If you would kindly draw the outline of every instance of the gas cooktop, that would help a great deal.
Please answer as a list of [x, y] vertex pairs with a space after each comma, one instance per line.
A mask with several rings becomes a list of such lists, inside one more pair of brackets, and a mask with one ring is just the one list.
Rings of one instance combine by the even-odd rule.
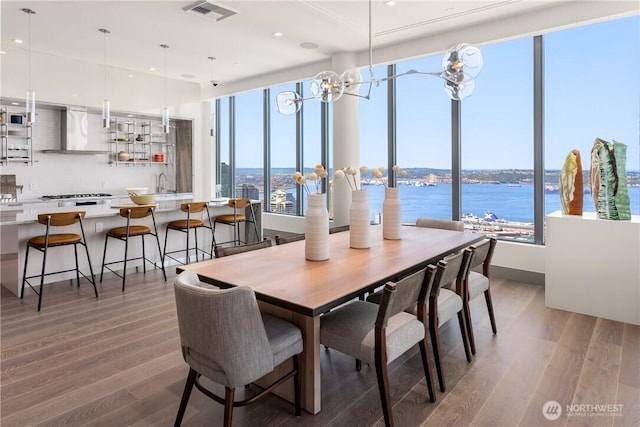
[[79, 193], [77, 194], [54, 195], [48, 195], [42, 196], [42, 199], [67, 199], [86, 198], [109, 197], [113, 196], [111, 194], [101, 193]]

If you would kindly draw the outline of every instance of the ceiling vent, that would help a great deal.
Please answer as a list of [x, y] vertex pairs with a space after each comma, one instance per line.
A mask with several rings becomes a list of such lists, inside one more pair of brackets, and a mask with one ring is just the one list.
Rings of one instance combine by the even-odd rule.
[[207, 1], [197, 1], [183, 8], [183, 10], [196, 15], [211, 18], [220, 21], [236, 14], [238, 12], [218, 3], [215, 4]]

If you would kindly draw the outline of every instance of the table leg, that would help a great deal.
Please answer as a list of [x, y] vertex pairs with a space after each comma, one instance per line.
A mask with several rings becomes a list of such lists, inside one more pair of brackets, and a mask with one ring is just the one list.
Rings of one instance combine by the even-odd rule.
[[[284, 319], [297, 325], [301, 330], [303, 338], [303, 350], [300, 367], [302, 387], [302, 408], [312, 414], [317, 414], [321, 409], [321, 387], [320, 364], [320, 317], [310, 317], [295, 313], [285, 309], [268, 304], [263, 302], [259, 302], [260, 309], [264, 312]], [[290, 401], [293, 401], [293, 383], [289, 381], [291, 383], [289, 387], [278, 387], [287, 389], [279, 393], [277, 388], [274, 392], [280, 396]], [[287, 363], [288, 368], [282, 369], [291, 369]]]

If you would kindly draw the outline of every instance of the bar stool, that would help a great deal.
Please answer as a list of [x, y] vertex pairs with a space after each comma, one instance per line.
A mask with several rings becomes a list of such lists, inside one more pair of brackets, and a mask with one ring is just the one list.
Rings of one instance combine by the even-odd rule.
[[[190, 249], [189, 240], [190, 240], [189, 233], [190, 229], [194, 231], [196, 262], [198, 259], [198, 251], [213, 257], [213, 249], [216, 245], [215, 241], [215, 237], [213, 233], [213, 227], [210, 216], [207, 214], [209, 225], [207, 226], [202, 220], [192, 218], [192, 215], [206, 211], [208, 206], [208, 202], [191, 202], [181, 204], [180, 210], [187, 213], [187, 220], [177, 220], [169, 222], [166, 227], [164, 250], [163, 265], [166, 257], [170, 258], [181, 264], [189, 264], [189, 253]], [[168, 254], [182, 252], [184, 250], [167, 251], [167, 241], [170, 230], [186, 233], [187, 239], [185, 252], [186, 258], [184, 263]], [[209, 252], [198, 248], [197, 231], [200, 228], [208, 228], [212, 233], [211, 251]]]
[[[250, 198], [242, 198], [240, 199], [229, 199], [228, 206], [233, 208], [233, 214], [224, 214], [216, 216], [213, 223], [213, 232], [215, 235], [215, 224], [220, 223], [225, 224], [233, 227], [234, 235], [233, 241], [234, 246], [243, 243], [247, 243], [240, 239], [240, 223], [252, 222], [253, 224], [256, 235], [256, 240], [259, 240], [259, 234], [257, 226], [257, 223]], [[248, 205], [251, 217], [250, 221], [247, 219], [246, 215], [237, 213], [239, 209], [245, 209]]]
[[[122, 279], [122, 290], [124, 293], [125, 287], [127, 262], [142, 259], [143, 272], [146, 273], [146, 265], [145, 261], [157, 266], [155, 262], [146, 257], [145, 250], [145, 241], [144, 237], [149, 235], [155, 237], [161, 264], [160, 264], [165, 281], [167, 280], [163, 262], [163, 256], [159, 241], [154, 213], [155, 206], [140, 206], [142, 207], [123, 208], [119, 210], [119, 215], [127, 219], [127, 225], [110, 229], [106, 234], [100, 278], [100, 282], [102, 283], [104, 269], [107, 269]], [[110, 237], [125, 242], [124, 259], [110, 262], [106, 262], [107, 245]], [[142, 256], [134, 258], [128, 258], [129, 239], [140, 236], [142, 245]], [[153, 224], [153, 231], [147, 225], [132, 225], [131, 220], [146, 218], [146, 217], [151, 216]], [[122, 274], [109, 267], [109, 265], [124, 263]]]
[[[24, 292], [25, 282], [39, 296], [38, 301], [38, 311], [40, 311], [41, 307], [45, 276], [64, 273], [71, 271], [76, 271], [77, 284], [78, 288], [80, 284], [80, 275], [87, 279], [93, 286], [96, 298], [98, 294], [93, 273], [92, 266], [86, 242], [82, 220], [86, 213], [85, 211], [78, 211], [74, 212], [47, 213], [38, 215], [38, 223], [46, 226], [46, 230], [45, 235], [37, 236], [28, 240], [27, 244], [21, 289], [21, 300], [24, 296]], [[46, 265], [47, 255], [49, 248], [68, 246], [73, 244], [75, 259], [75, 269], [70, 269], [46, 273]], [[27, 271], [29, 252], [31, 247], [43, 253], [42, 269], [40, 274], [31, 276], [27, 276]], [[77, 244], [84, 246], [90, 271], [90, 278], [79, 270]], [[69, 226], [78, 223], [80, 224], [81, 235], [73, 233], [67, 233], [51, 234], [52, 227]], [[36, 277], [40, 277], [40, 288], [38, 292], [28, 280]]]

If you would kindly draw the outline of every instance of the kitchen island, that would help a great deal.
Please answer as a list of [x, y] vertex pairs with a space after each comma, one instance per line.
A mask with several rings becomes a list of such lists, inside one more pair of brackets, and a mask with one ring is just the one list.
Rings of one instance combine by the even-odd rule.
[[[79, 211], [86, 211], [83, 224], [94, 274], [99, 275], [103, 255], [105, 234], [108, 229], [124, 225], [126, 220], [119, 216], [119, 206], [133, 205], [127, 195], [102, 198], [101, 203], [91, 205], [69, 206], [58, 206], [59, 202], [36, 200], [23, 202], [19, 205], [0, 206], [0, 283], [19, 297], [24, 263], [24, 259], [27, 240], [37, 235], [44, 235], [45, 227], [37, 222], [37, 215], [44, 213]], [[185, 218], [185, 213], [180, 210], [180, 204], [193, 200], [193, 194], [189, 193], [156, 194], [157, 207], [155, 217], [161, 243], [163, 246], [166, 224], [171, 221]], [[49, 252], [47, 259], [47, 272], [74, 268], [73, 248], [69, 247]], [[167, 250], [175, 250], [186, 247], [186, 236], [170, 233]], [[209, 214], [213, 216], [232, 212], [223, 199], [210, 204]], [[41, 255], [34, 253], [30, 258], [27, 275], [38, 274], [41, 268]], [[124, 250], [122, 245], [109, 245], [106, 260], [122, 259]], [[199, 230], [198, 247], [209, 249], [211, 244], [210, 232], [206, 230]], [[227, 241], [232, 239], [231, 227], [219, 227], [216, 231], [216, 241]], [[74, 271], [47, 277], [45, 283], [75, 278]], [[149, 258], [160, 264], [161, 256], [150, 241], [146, 245]], [[130, 254], [141, 254], [140, 239], [133, 239], [130, 243]], [[261, 201], [252, 201], [258, 222], [258, 229], [261, 235], [260, 216]], [[79, 225], [55, 229], [54, 233], [67, 232], [79, 232]], [[80, 269], [88, 274], [88, 268], [84, 257], [79, 257]], [[139, 260], [130, 263], [135, 266], [141, 265]], [[152, 225], [150, 217], [143, 220]]]

